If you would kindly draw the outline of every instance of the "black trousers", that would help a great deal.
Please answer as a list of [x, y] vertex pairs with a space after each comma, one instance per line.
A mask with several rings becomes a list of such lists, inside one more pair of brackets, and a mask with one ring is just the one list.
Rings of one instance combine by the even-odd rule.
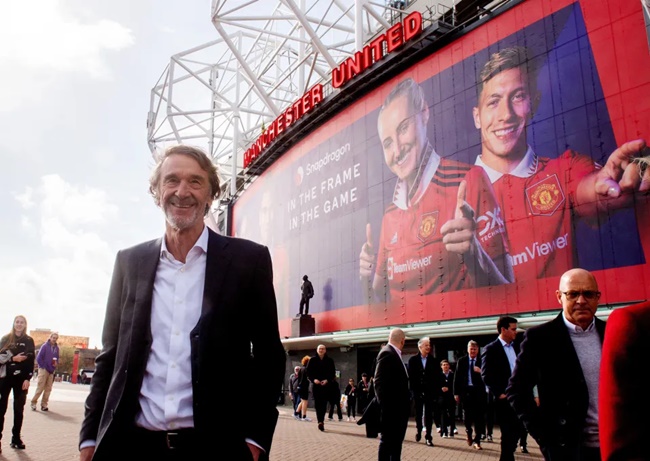
[[425, 428], [427, 433], [426, 437], [428, 440], [432, 440], [432, 432], [434, 409], [434, 400], [422, 397], [417, 397], [414, 399], [415, 409], [415, 419], [417, 432], [419, 435], [422, 431], [423, 427]]
[[329, 389], [325, 386], [318, 385], [314, 385], [312, 389], [317, 420], [318, 423], [324, 423], [325, 417], [327, 410], [327, 405], [329, 401]]
[[495, 398], [494, 402], [496, 419], [499, 425], [501, 433], [501, 440], [500, 449], [501, 447], [500, 461], [514, 461], [514, 455], [523, 427], [515, 412], [506, 399], [501, 399]]
[[387, 425], [382, 424], [380, 440], [378, 451], [378, 461], [400, 461], [401, 459], [402, 445], [406, 434], [408, 423], [408, 417], [401, 422], [399, 417], [392, 419], [391, 424]]
[[[121, 454], [112, 458], [122, 461], [141, 461], [145, 460], [166, 461], [185, 461], [195, 459], [199, 460], [205, 458], [206, 442], [199, 440], [193, 429], [185, 429], [167, 432], [149, 431], [137, 427], [130, 430], [127, 438], [131, 441], [128, 445], [128, 450], [124, 450], [124, 445], [119, 444], [120, 448], [116, 448]], [[237, 447], [229, 447], [233, 452], [214, 455], [214, 459], [233, 459], [245, 461], [252, 461], [252, 455], [246, 443], [242, 441]], [[269, 458], [262, 456], [263, 460]]]
[[27, 396], [27, 390], [21, 389], [25, 379], [19, 378], [12, 376], [0, 379], [0, 439], [2, 439], [2, 434], [8, 403], [10, 393], [13, 392], [13, 408], [14, 418], [12, 432], [12, 438], [20, 438], [24, 414], [24, 408]]
[[468, 387], [466, 392], [462, 399], [464, 418], [465, 429], [469, 437], [473, 436], [472, 440], [475, 443], [481, 444], [481, 436], [485, 431], [485, 414], [487, 399], [485, 388], [480, 386]]

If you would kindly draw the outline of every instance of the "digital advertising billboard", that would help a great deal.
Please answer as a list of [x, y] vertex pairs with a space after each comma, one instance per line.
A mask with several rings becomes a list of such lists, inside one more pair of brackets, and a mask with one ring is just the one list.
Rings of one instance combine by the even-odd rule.
[[648, 299], [650, 290], [650, 198], [640, 177], [622, 177], [629, 155], [646, 155], [644, 139], [650, 140], [650, 58], [643, 7], [639, 0], [624, 0], [603, 5], [588, 1], [527, 0], [469, 31], [350, 104], [287, 151], [253, 183], [233, 206], [234, 234], [268, 245], [271, 252], [282, 336], [290, 336], [292, 318], [298, 313], [303, 275], [308, 275], [316, 291], [308, 312], [316, 318], [317, 333], [553, 310], [560, 309], [554, 294], [561, 274], [571, 267], [582, 267], [595, 273], [602, 291], [601, 306], [625, 304]]

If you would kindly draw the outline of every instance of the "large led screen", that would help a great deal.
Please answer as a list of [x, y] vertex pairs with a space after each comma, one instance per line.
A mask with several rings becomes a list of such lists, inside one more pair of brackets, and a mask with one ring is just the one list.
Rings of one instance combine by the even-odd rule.
[[487, 22], [408, 69], [343, 110], [287, 152], [249, 187], [233, 208], [235, 234], [267, 245], [271, 250], [282, 335], [290, 337], [291, 319], [298, 313], [303, 275], [309, 275], [316, 292], [309, 309], [320, 332], [560, 309], [554, 294], [561, 274], [572, 266], [594, 270], [603, 293], [601, 306], [648, 299], [650, 276], [650, 206], [647, 193], [619, 190], [619, 161], [640, 150], [650, 134], [650, 63], [642, 4], [637, 0], [627, 0], [600, 5], [590, 1], [528, 0]]

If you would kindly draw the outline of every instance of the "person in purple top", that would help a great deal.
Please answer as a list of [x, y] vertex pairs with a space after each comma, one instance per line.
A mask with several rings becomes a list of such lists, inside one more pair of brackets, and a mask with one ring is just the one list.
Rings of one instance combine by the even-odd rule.
[[34, 412], [37, 408], [38, 401], [42, 393], [41, 408], [42, 411], [48, 411], [48, 404], [53, 385], [55, 374], [55, 370], [59, 360], [59, 347], [57, 343], [59, 337], [57, 333], [52, 333], [47, 341], [41, 347], [36, 359], [38, 366], [37, 388], [31, 401], [31, 408]]

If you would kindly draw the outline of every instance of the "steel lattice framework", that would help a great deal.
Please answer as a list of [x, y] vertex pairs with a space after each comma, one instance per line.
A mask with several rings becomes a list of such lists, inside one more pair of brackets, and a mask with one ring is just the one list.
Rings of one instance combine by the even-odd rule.
[[188, 143], [204, 148], [212, 157], [223, 175], [224, 187], [221, 203], [215, 205], [213, 213], [218, 216], [222, 207], [233, 199], [251, 180], [243, 167], [243, 153], [259, 136], [265, 127], [316, 83], [324, 84], [326, 96], [335, 91], [330, 84], [332, 70], [409, 12], [417, 9], [423, 13], [424, 20], [432, 21], [453, 8], [453, 0], [418, 0], [407, 2], [357, 0], [353, 2], [341, 0], [280, 0], [275, 3], [270, 0], [212, 0], [211, 20], [216, 32], [214, 40], [174, 55], [151, 92], [150, 107], [147, 119], [148, 143], [154, 157], [169, 144]]

